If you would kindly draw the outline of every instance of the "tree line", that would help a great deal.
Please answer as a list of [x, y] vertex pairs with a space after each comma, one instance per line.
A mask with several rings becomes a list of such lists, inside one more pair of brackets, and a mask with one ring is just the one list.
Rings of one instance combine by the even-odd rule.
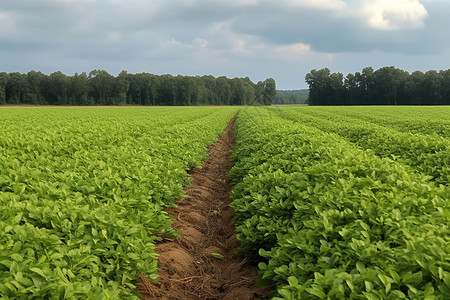
[[255, 84], [248, 78], [234, 78], [206, 76], [189, 76], [155, 75], [148, 73], [131, 74], [125, 71], [115, 76], [103, 70], [93, 70], [88, 74], [84, 73], [68, 76], [58, 71], [48, 75], [35, 71], [31, 71], [26, 74], [18, 73], [0, 73], [0, 104], [65, 105], [162, 105], [177, 106], [202, 105], [269, 105], [273, 103], [276, 92], [276, 84], [274, 79], [270, 78]]
[[304, 104], [307, 102], [309, 94], [309, 90], [307, 89], [303, 89], [301, 90], [277, 90], [274, 100], [274, 104]]
[[370, 67], [366, 67], [360, 72], [353, 74], [349, 74], [344, 78], [343, 73], [331, 73], [328, 68], [317, 70], [313, 69], [305, 78], [310, 90], [308, 102], [311, 105], [450, 105], [450, 70], [442, 71], [437, 71], [431, 70], [424, 73], [420, 71], [416, 71], [410, 74], [406, 71], [391, 66], [381, 68], [375, 71]]

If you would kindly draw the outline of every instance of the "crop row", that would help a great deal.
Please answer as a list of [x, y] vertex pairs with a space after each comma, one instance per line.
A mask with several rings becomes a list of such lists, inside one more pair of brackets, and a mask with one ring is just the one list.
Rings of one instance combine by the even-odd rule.
[[232, 108], [190, 108], [184, 109], [146, 108], [6, 108], [1, 111], [0, 160], [0, 294], [6, 299], [102, 299], [133, 298], [132, 290], [140, 273], [153, 279], [157, 278], [157, 264], [154, 244], [160, 234], [173, 235], [170, 217], [162, 211], [183, 195], [183, 186], [190, 182], [186, 170], [199, 165], [206, 154], [206, 149], [217, 137], [237, 110]]
[[329, 107], [311, 108], [315, 111], [348, 117], [355, 122], [368, 122], [392, 128], [402, 132], [426, 134], [436, 134], [448, 138], [450, 137], [450, 107], [446, 106], [403, 106], [393, 107], [385, 106], [379, 107], [366, 106], [358, 107]]
[[[403, 132], [387, 127], [360, 120], [355, 121], [355, 119], [335, 113], [322, 108], [312, 110], [285, 108], [276, 110], [285, 118], [311, 126], [327, 132], [335, 133], [339, 135], [363, 149], [372, 149], [377, 156], [393, 158], [404, 164], [414, 167], [417, 171], [430, 176], [432, 180], [439, 184], [448, 184], [450, 181], [450, 140], [441, 136], [435, 135], [426, 135], [418, 133], [414, 134]], [[378, 115], [376, 109], [372, 115]]]
[[427, 177], [391, 159], [378, 157], [372, 151], [362, 150], [337, 135], [326, 133], [313, 127], [279, 117], [273, 110], [248, 108], [241, 110], [236, 123], [237, 143], [234, 155], [236, 163], [229, 175], [238, 183], [233, 192], [233, 206], [236, 211], [236, 229], [244, 252], [251, 256], [259, 253], [264, 261], [259, 264], [262, 284], [274, 284], [276, 288], [275, 298], [294, 299], [443, 299], [450, 294], [450, 233], [448, 225], [450, 220], [449, 193], [445, 187], [430, 183]]
[[447, 106], [442, 106], [438, 107], [434, 106], [424, 107], [425, 106], [408, 107], [402, 106], [400, 107], [378, 107], [375, 114], [373, 107], [364, 107], [348, 108], [340, 110], [339, 114], [364, 121], [369, 121], [376, 124], [390, 127], [403, 132], [427, 134], [436, 134], [450, 139], [450, 108]]

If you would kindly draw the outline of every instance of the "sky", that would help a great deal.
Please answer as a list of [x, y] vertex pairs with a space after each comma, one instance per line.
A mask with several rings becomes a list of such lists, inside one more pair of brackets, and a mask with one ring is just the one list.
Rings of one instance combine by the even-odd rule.
[[126, 0], [0, 0], [0, 72], [15, 72], [26, 73], [33, 70], [49, 74], [60, 71], [67, 75], [100, 69], [116, 75], [123, 70], [133, 73], [142, 73], [200, 76], [205, 75], [236, 77], [248, 77], [254, 82], [274, 77], [278, 90], [306, 89], [305, 75], [313, 69], [329, 68], [332, 72], [355, 73], [368, 66], [377, 69], [386, 66], [394, 66], [409, 72], [450, 69], [450, 1], [442, 0]]

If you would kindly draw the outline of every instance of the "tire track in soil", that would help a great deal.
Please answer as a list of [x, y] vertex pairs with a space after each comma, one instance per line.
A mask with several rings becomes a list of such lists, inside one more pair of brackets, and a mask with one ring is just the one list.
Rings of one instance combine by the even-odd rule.
[[[235, 210], [228, 206], [231, 202], [230, 195], [234, 185], [226, 176], [233, 164], [230, 155], [235, 142], [232, 130], [236, 116], [227, 124], [226, 133], [219, 137], [218, 141], [208, 148], [209, 159], [204, 161], [201, 169], [193, 169], [190, 173], [194, 180], [185, 192], [190, 198], [181, 198], [177, 203], [177, 208], [166, 211], [177, 218], [172, 223], [173, 228], [181, 233], [180, 237], [174, 240], [166, 239], [155, 245], [155, 252], [159, 254], [159, 261], [162, 266], [158, 272], [160, 279], [155, 282], [145, 278], [140, 278], [137, 291], [144, 295], [144, 300], [157, 299], [222, 299], [226, 300], [243, 299], [259, 299], [269, 293], [271, 289], [254, 287], [258, 272], [257, 267], [247, 264], [245, 260], [235, 255], [240, 243], [236, 238], [235, 229], [232, 219]], [[223, 255], [223, 259], [216, 258], [210, 253], [217, 253]]]

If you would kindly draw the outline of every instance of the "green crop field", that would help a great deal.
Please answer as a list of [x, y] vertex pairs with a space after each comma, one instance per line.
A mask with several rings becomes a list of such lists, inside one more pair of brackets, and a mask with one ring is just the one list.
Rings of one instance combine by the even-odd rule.
[[450, 107], [352, 107], [342, 108], [320, 107], [276, 107], [241, 110], [236, 124], [237, 144], [234, 154], [236, 163], [230, 174], [238, 183], [233, 192], [238, 237], [246, 254], [256, 258], [258, 254], [263, 258], [259, 265], [262, 283], [276, 285], [276, 299], [447, 299], [450, 294], [450, 195], [449, 191], [450, 167]]
[[237, 235], [242, 247], [241, 252], [260, 265], [260, 284], [274, 286], [273, 299], [448, 299], [450, 292], [450, 107], [107, 107], [29, 107], [0, 107], [0, 295], [2, 299], [110, 299], [137, 298], [133, 293], [140, 272], [155, 280], [158, 266], [153, 245], [163, 236], [176, 236], [165, 208], [172, 207], [190, 181], [187, 170], [200, 166], [209, 145], [215, 142], [233, 116], [238, 112], [235, 126], [236, 146], [233, 152], [235, 164], [228, 175], [237, 183], [232, 193]]
[[138, 271], [143, 271], [151, 278], [155, 278], [157, 266], [154, 244], [157, 233], [170, 234], [170, 219], [163, 210], [183, 195], [183, 185], [190, 183], [186, 171], [195, 166], [199, 166], [209, 144], [213, 143], [236, 112], [237, 108], [0, 108], [0, 295], [7, 299], [43, 299], [47, 297], [54, 299], [82, 299], [123, 298], [134, 296], [125, 290], [133, 290]]

